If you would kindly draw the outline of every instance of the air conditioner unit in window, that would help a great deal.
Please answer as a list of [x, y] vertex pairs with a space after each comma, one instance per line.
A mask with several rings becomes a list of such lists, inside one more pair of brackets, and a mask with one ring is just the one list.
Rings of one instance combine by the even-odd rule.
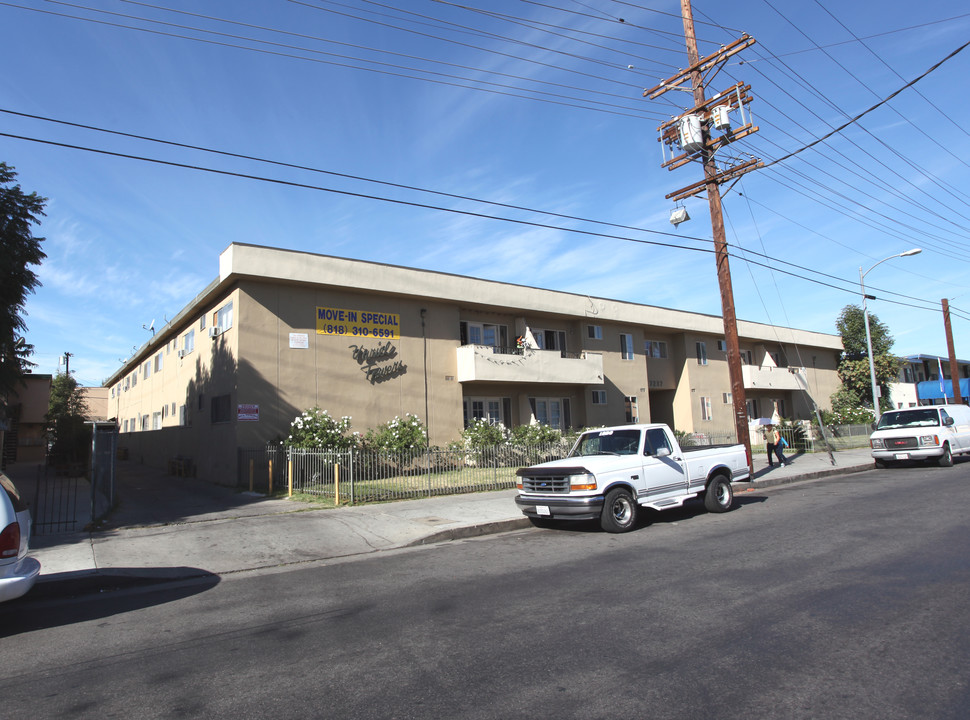
[[217, 327], [210, 327], [208, 332], [208, 336], [211, 338], [216, 338], [219, 334], [219, 328]]

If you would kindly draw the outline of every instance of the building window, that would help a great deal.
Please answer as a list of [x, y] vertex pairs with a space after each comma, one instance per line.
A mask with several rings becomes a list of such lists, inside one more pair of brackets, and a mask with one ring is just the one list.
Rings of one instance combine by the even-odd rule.
[[200, 319], [200, 330], [205, 330], [206, 326], [206, 316], [207, 315], [203, 314]]
[[753, 365], [752, 352], [749, 350], [741, 350], [740, 355], [741, 363], [748, 365]]
[[152, 415], [152, 429], [157, 430], [161, 429], [162, 425], [162, 412], [154, 412]]
[[587, 325], [587, 335], [588, 339], [597, 340], [602, 340], [602, 327], [598, 325]]
[[712, 415], [711, 398], [703, 396], [700, 399], [701, 419], [704, 421], [712, 421]]
[[566, 333], [562, 331], [550, 330], [539, 330], [533, 329], [533, 336], [539, 349], [550, 350], [558, 350], [562, 353], [565, 353], [566, 347]]
[[216, 396], [211, 399], [211, 412], [210, 421], [212, 424], [221, 423], [227, 423], [231, 421], [231, 414], [230, 410], [231, 404], [231, 396], [227, 393], [226, 395]]
[[625, 406], [625, 415], [627, 423], [634, 423], [639, 422], [638, 407], [638, 400], [636, 396], [627, 396], [624, 398]]
[[494, 425], [505, 424], [505, 419], [511, 411], [510, 398], [488, 397], [470, 397], [463, 400], [464, 423], [467, 428], [475, 420], [485, 420]]
[[154, 371], [157, 373], [161, 371], [163, 366], [163, 353], [159, 352], [154, 359]]
[[592, 404], [597, 405], [603, 405], [607, 404], [607, 394], [605, 390], [592, 390]]
[[216, 312], [216, 326], [218, 329], [218, 333], [221, 334], [229, 329], [233, 327], [233, 302], [230, 301]]
[[149, 423], [150, 415], [146, 414], [141, 417], [141, 431], [149, 431]]
[[644, 343], [645, 354], [648, 358], [659, 359], [667, 359], [668, 355], [667, 350], [667, 343], [663, 341], [653, 341], [649, 340]]
[[147, 359], [143, 367], [143, 376], [146, 380], [150, 377], [151, 373], [151, 369], [152, 361]]
[[179, 426], [186, 426], [187, 422], [187, 418], [186, 407], [185, 405], [179, 405]]
[[697, 364], [702, 365], [708, 365], [706, 346], [706, 342], [696, 342], [696, 348]]
[[726, 341], [724, 340], [717, 340], [717, 347], [718, 351], [722, 352], [726, 352], [727, 350]]
[[507, 326], [503, 325], [461, 321], [460, 326], [460, 340], [462, 345], [482, 345], [501, 348], [509, 347]]
[[529, 398], [531, 409], [536, 421], [553, 428], [564, 430], [571, 425], [569, 402], [568, 398]]
[[746, 411], [749, 419], [754, 418], [760, 417], [758, 413], [758, 407], [756, 399], [746, 399]]
[[722, 393], [722, 400], [723, 404], [731, 404], [732, 402], [732, 393], [729, 393], [725, 392], [727, 393]]
[[633, 339], [632, 334], [624, 333], [620, 333], [620, 344], [621, 358], [624, 360], [634, 360]]
[[131, 375], [131, 387], [133, 387], [137, 385], [138, 380], [138, 376], [137, 371]]
[[195, 330], [193, 329], [186, 333], [183, 339], [183, 353], [187, 355], [194, 351], [194, 344]]

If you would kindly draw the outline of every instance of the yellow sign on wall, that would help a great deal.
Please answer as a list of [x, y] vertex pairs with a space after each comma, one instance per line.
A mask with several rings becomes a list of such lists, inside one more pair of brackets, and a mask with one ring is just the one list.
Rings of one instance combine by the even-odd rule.
[[317, 334], [360, 338], [395, 339], [400, 339], [400, 318], [399, 314], [324, 307], [317, 307], [316, 322]]

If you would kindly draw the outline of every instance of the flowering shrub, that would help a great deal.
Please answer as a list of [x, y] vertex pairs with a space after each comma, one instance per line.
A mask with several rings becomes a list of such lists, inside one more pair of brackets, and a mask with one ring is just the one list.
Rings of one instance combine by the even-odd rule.
[[375, 429], [369, 430], [362, 441], [365, 448], [395, 451], [409, 450], [427, 447], [427, 435], [424, 425], [416, 415], [406, 413], [404, 418], [397, 417]]
[[514, 427], [511, 433], [511, 444], [520, 446], [529, 445], [543, 445], [555, 443], [559, 443], [562, 439], [562, 434], [559, 430], [540, 423], [535, 424], [521, 425]]
[[472, 421], [468, 427], [461, 433], [467, 447], [481, 448], [504, 444], [508, 443], [508, 430], [502, 424], [493, 424], [485, 418], [479, 418]]
[[327, 411], [314, 407], [297, 416], [291, 424], [287, 444], [293, 447], [310, 449], [345, 450], [355, 446], [357, 439], [356, 435], [347, 435], [351, 425], [351, 419], [348, 415], [338, 419], [331, 417]]
[[872, 409], [864, 407], [858, 407], [854, 408], [845, 408], [834, 411], [822, 411], [822, 418], [823, 422], [826, 426], [837, 425], [849, 425], [870, 424], [875, 421], [875, 416]]

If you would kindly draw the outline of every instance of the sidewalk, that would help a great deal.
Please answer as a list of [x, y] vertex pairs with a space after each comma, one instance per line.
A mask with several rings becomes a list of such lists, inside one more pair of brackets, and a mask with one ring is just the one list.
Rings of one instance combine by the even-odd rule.
[[[247, 494], [194, 479], [173, 477], [143, 466], [122, 461], [118, 467], [119, 506], [108, 518], [105, 526], [97, 531], [32, 537], [30, 553], [41, 562], [42, 572], [36, 586], [25, 598], [77, 595], [125, 586], [178, 579], [213, 576], [352, 557], [387, 550], [506, 531], [531, 526], [514, 503], [515, 490], [508, 490], [348, 507], [321, 509], [313, 504]], [[768, 468], [764, 456], [756, 456], [753, 482], [735, 484], [735, 493], [819, 477], [868, 470], [874, 466], [868, 448], [835, 453], [835, 466], [826, 453], [792, 455], [790, 466]], [[29, 499], [21, 484], [29, 486], [36, 467], [12, 465], [7, 471]]]

